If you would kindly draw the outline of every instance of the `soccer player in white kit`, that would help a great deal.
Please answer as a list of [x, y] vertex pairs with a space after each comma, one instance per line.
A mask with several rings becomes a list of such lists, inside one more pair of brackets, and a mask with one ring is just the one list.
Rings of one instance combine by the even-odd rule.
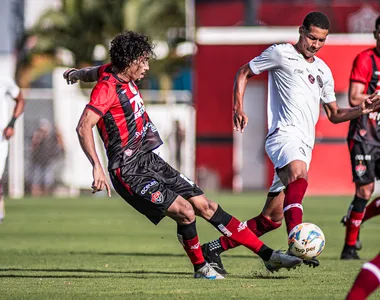
[[[331, 71], [327, 65], [315, 55], [324, 45], [330, 28], [329, 18], [321, 12], [311, 12], [305, 18], [299, 29], [300, 38], [295, 45], [288, 43], [273, 45], [239, 69], [235, 77], [234, 88], [234, 129], [243, 132], [248, 123], [248, 118], [243, 109], [243, 99], [248, 79], [265, 71], [269, 71], [268, 86], [268, 103], [267, 107], [268, 127], [268, 132], [265, 143], [265, 149], [275, 168], [275, 173], [272, 185], [269, 190], [267, 201], [261, 214], [247, 221], [247, 225], [258, 237], [279, 227], [284, 216], [288, 233], [297, 225], [302, 223], [303, 208], [302, 201], [308, 185], [308, 171], [315, 139], [315, 127], [320, 113], [320, 103], [322, 103], [331, 122], [336, 123], [347, 121], [377, 109], [379, 105], [379, 95], [373, 94], [358, 107], [343, 109], [338, 107], [334, 91], [334, 81]], [[225, 273], [220, 257], [221, 253], [238, 245], [224, 236], [202, 246], [206, 260], [213, 263], [214, 268], [220, 273]], [[316, 259], [305, 263], [316, 266], [320, 264]]]
[[[4, 205], [3, 184], [3, 175], [8, 154], [9, 149], [9, 145], [8, 141], [14, 134], [14, 127], [16, 119], [21, 115], [24, 109], [24, 99], [20, 90], [20, 89], [13, 80], [13, 79], [7, 76], [2, 75], [0, 78], [0, 146], [0, 224], [3, 220], [5, 215]], [[12, 98], [16, 101], [16, 105], [14, 107], [12, 116], [10, 116], [10, 98]]]

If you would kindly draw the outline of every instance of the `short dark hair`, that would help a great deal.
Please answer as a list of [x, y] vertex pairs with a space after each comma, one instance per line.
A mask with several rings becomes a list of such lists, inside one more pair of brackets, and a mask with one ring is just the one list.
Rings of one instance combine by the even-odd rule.
[[375, 30], [379, 29], [377, 28], [380, 27], [380, 16], [378, 16], [377, 20], [376, 18], [375, 26]]
[[330, 22], [328, 17], [324, 13], [315, 11], [317, 12], [311, 12], [308, 14], [306, 16], [303, 21], [303, 25], [306, 30], [310, 30], [310, 27], [313, 26], [317, 27], [321, 29], [325, 29], [330, 30]]
[[142, 56], [154, 56], [153, 51], [154, 46], [149, 39], [149, 37], [143, 35], [132, 31], [126, 31], [119, 34], [111, 41], [111, 46], [109, 51], [111, 62], [118, 72], [122, 71], [131, 65], [131, 63]]

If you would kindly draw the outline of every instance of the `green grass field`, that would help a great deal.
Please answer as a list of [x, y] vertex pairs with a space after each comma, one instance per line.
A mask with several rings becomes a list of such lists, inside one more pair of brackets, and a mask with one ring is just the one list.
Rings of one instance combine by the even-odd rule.
[[[11, 200], [6, 201], [7, 213], [5, 221], [0, 227], [0, 299], [189, 299], [319, 299], [343, 299], [363, 262], [373, 257], [380, 249], [379, 229], [380, 216], [365, 223], [361, 233], [364, 248], [360, 253], [362, 261], [342, 261], [338, 259], [342, 248], [344, 229], [339, 222], [351, 199], [331, 197], [307, 197], [304, 202], [304, 220], [318, 224], [326, 235], [326, 247], [320, 258], [321, 266], [312, 270], [305, 266], [293, 271], [282, 270], [274, 275], [265, 271], [260, 259], [245, 248], [240, 247], [223, 254], [225, 267], [231, 273], [226, 280], [214, 281], [192, 279], [192, 267], [177, 240], [175, 223], [169, 219], [165, 219], [156, 227], [116, 196], [112, 199], [97, 197], [72, 199], [54, 198]], [[210, 198], [216, 200], [228, 211], [242, 220], [249, 218], [260, 212], [265, 194], [209, 194]], [[274, 232], [268, 234], [262, 238], [270, 247], [286, 249], [285, 226]], [[219, 236], [218, 232], [202, 220], [198, 220], [198, 231], [201, 241], [205, 242]], [[369, 299], [380, 299], [379, 290]]]

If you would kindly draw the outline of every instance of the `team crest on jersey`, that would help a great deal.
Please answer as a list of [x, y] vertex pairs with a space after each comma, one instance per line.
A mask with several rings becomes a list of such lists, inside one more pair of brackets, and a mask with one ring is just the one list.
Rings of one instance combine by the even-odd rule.
[[360, 160], [360, 163], [359, 164], [355, 166], [355, 171], [357, 175], [357, 176], [361, 177], [365, 174], [367, 167], [365, 165], [364, 166]]
[[309, 74], [308, 77], [309, 81], [313, 84], [314, 84], [315, 80], [314, 76], [311, 74]]
[[323, 87], [323, 83], [322, 79], [318, 74], [317, 77], [317, 81], [319, 85], [320, 89], [321, 88]]
[[158, 204], [162, 203], [164, 199], [163, 200], [163, 196], [160, 191], [158, 191], [156, 192], [151, 194], [151, 202], [157, 204]]
[[134, 95], [138, 95], [136, 94], [138, 93], [132, 82], [129, 82], [128, 84], [131, 91]]
[[359, 132], [360, 136], [365, 136], [367, 132], [365, 129], [360, 129]]

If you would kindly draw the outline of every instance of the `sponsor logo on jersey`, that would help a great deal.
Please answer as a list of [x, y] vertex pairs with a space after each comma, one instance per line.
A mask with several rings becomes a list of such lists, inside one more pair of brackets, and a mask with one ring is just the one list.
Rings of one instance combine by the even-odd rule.
[[355, 171], [358, 177], [362, 177], [365, 173], [367, 168], [365, 165], [364, 166], [360, 160], [360, 163], [359, 164], [355, 166]]
[[132, 149], [128, 149], [124, 151], [125, 155], [130, 156], [133, 154], [133, 150]]
[[306, 157], [306, 155], [305, 150], [301, 147], [299, 147], [299, 149], [300, 153]]
[[295, 69], [294, 72], [294, 74], [303, 74], [304, 72], [304, 71], [299, 69]]
[[313, 83], [314, 85], [315, 80], [314, 76], [311, 74], [310, 75], [309, 73], [308, 78], [312, 85]]
[[371, 155], [367, 154], [368, 155], [358, 154], [356, 155], [355, 156], [355, 160], [361, 161], [365, 160], [367, 161], [371, 161], [372, 158]]
[[140, 193], [142, 194], [140, 195], [143, 195], [153, 186], [159, 183], [155, 180], [152, 181], [148, 183], [148, 184], [144, 186]]
[[298, 59], [297, 58], [289, 57], [288, 56], [288, 60], [293, 60], [298, 61]]
[[158, 204], [162, 203], [164, 199], [163, 200], [163, 196], [160, 191], [158, 191], [156, 192], [151, 194], [151, 202], [157, 204]]
[[359, 132], [360, 136], [365, 136], [367, 132], [365, 129], [360, 129]]
[[319, 85], [320, 89], [321, 88], [323, 87], [323, 83], [322, 79], [318, 74], [317, 77], [317, 81]]

